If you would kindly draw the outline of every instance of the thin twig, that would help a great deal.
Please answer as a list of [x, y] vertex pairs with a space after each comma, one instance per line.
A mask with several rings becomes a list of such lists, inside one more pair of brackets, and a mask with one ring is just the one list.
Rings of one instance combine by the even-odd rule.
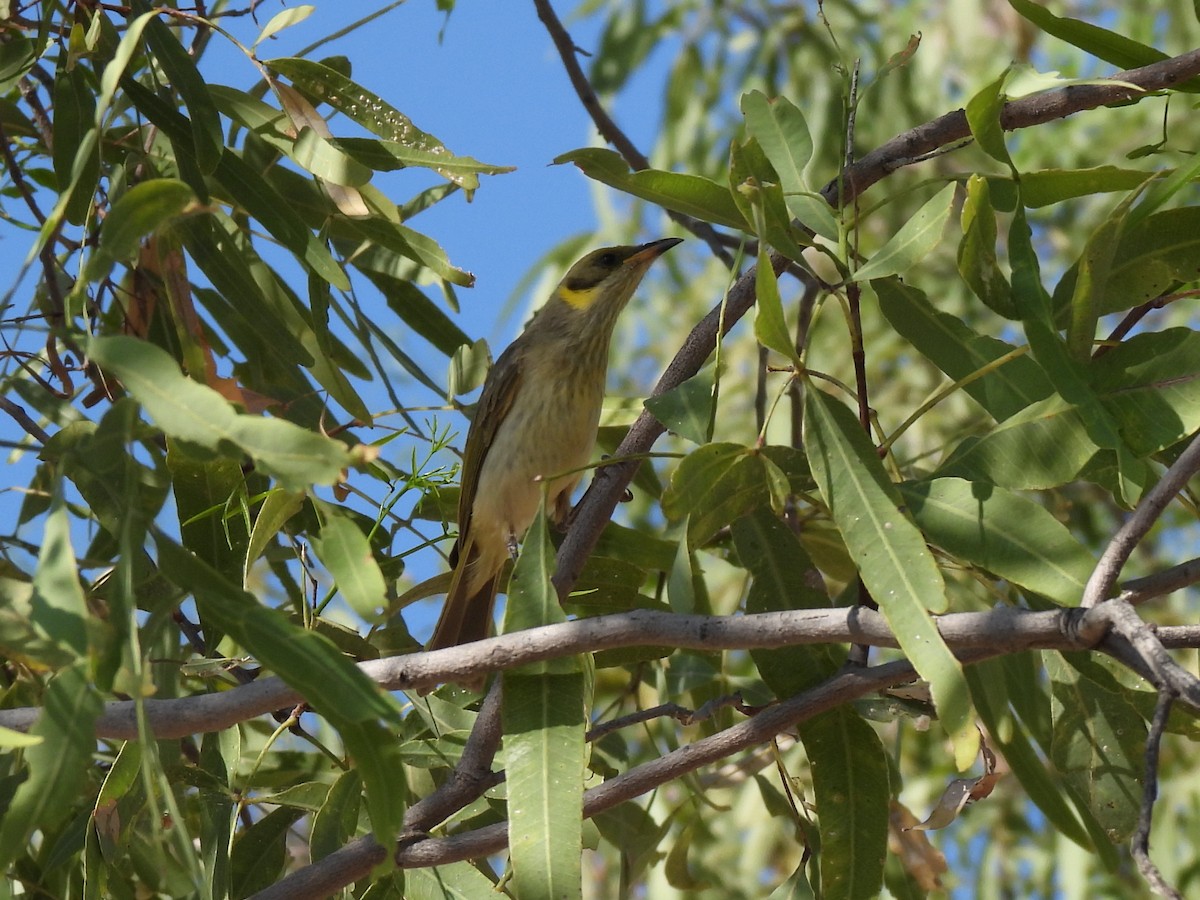
[[[533, 0], [539, 17], [545, 26], [563, 63], [575, 92], [596, 126], [601, 136], [619, 152], [633, 170], [650, 169], [650, 161], [607, 113], [579, 64], [577, 56], [579, 50], [557, 16], [548, 0]], [[732, 269], [734, 262], [732, 255], [725, 249], [720, 235], [710, 224], [674, 211], [667, 210], [667, 215], [674, 221], [706, 242], [710, 249], [728, 268]]]
[[1200, 469], [1200, 434], [1196, 434], [1188, 447], [1174, 462], [1155, 486], [1145, 494], [1133, 513], [1112, 538], [1094, 569], [1085, 588], [1081, 602], [1081, 607], [1090, 608], [1108, 597], [1126, 561], [1175, 496]]
[[1158, 792], [1159, 753], [1163, 736], [1175, 698], [1170, 691], [1162, 690], [1159, 694], [1146, 745], [1145, 756], [1145, 783], [1137, 827], [1132, 841], [1131, 850], [1139, 871], [1150, 887], [1158, 896], [1182, 900], [1182, 895], [1166, 882], [1158, 868], [1150, 857], [1150, 836], [1153, 810]]

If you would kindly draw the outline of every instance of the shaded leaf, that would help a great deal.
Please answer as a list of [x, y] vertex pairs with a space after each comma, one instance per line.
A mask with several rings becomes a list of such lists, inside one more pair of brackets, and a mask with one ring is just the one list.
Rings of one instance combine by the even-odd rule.
[[1043, 505], [995, 486], [978, 484], [954, 478], [939, 478], [928, 481], [905, 483], [898, 488], [917, 524], [930, 542], [987, 571], [1066, 606], [1077, 605], [1096, 560]]

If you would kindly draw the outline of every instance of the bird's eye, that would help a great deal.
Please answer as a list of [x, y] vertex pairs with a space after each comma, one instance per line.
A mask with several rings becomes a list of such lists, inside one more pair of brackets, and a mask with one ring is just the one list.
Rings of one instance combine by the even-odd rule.
[[612, 252], [605, 252], [597, 260], [600, 266], [607, 269], [611, 269], [617, 266], [619, 261], [617, 255]]

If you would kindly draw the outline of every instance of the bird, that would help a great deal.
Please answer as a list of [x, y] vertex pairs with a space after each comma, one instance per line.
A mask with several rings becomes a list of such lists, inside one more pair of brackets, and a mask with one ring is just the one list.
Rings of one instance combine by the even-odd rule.
[[677, 237], [594, 250], [575, 263], [523, 330], [494, 363], [486, 379], [464, 446], [458, 512], [459, 533], [449, 559], [452, 569], [451, 584], [437, 625], [425, 649], [434, 650], [485, 639], [491, 629], [499, 579], [507, 559], [516, 557], [518, 545], [535, 518], [546, 490], [548, 519], [562, 525], [571, 509], [571, 496], [594, 449], [604, 394], [611, 340], [616, 321], [653, 262], [682, 241]]

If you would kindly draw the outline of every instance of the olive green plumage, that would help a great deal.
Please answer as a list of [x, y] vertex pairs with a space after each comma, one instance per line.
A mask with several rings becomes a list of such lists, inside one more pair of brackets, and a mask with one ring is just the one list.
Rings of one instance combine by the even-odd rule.
[[637, 246], [620, 246], [593, 251], [574, 265], [522, 333], [501, 355], [489, 373], [465, 445], [458, 516], [459, 536], [450, 558], [454, 571], [446, 603], [427, 649], [437, 649], [486, 638], [491, 625], [498, 580], [504, 564], [534, 519], [540, 503], [545, 478], [551, 520], [561, 523], [569, 510], [571, 496], [580, 479], [593, 450], [604, 393], [610, 341], [616, 321], [652, 262], [681, 240], [669, 238]]

